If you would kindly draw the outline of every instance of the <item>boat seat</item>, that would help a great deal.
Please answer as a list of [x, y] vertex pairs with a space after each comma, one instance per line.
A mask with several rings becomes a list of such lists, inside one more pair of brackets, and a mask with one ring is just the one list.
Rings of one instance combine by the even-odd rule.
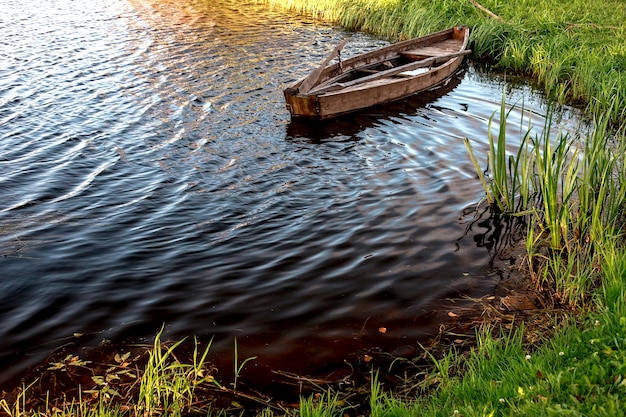
[[375, 74], [380, 72], [394, 67], [394, 66], [391, 62], [387, 61], [386, 61], [381, 64], [379, 64], [375, 65], [378, 66], [382, 65], [385, 69], [375, 68], [360, 68], [356, 69], [357, 72], [369, 74]]
[[462, 40], [450, 39], [433, 45], [422, 47], [400, 52], [400, 55], [407, 58], [415, 60], [421, 60], [426, 58], [454, 53], [458, 51], [462, 44]]
[[372, 74], [380, 72], [380, 70], [372, 69], [367, 69], [361, 68], [356, 70], [359, 71], [357, 72]]

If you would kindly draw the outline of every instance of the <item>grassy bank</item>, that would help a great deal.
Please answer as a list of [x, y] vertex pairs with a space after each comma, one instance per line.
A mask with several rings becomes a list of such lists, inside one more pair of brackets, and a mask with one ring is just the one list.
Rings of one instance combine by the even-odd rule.
[[557, 306], [568, 314], [556, 317], [553, 326], [558, 330], [538, 344], [525, 342], [525, 323], [518, 328], [493, 337], [492, 328], [486, 326], [478, 330], [477, 343], [468, 356], [458, 356], [452, 349], [445, 359], [449, 366], [439, 368], [440, 385], [434, 394], [418, 399], [415, 404], [424, 416], [454, 415], [471, 416], [511, 415], [520, 416], [557, 415], [594, 415], [611, 416], [624, 415], [626, 400], [626, 251], [624, 236], [626, 197], [626, 139], [623, 130], [610, 130], [605, 116], [596, 116], [593, 131], [579, 138], [565, 135], [550, 138], [545, 132], [534, 137], [527, 132], [517, 153], [506, 155], [506, 127], [511, 121], [507, 119], [508, 110], [503, 102], [500, 113], [491, 119], [490, 150], [484, 172], [468, 141], [468, 149], [485, 189], [486, 200], [493, 210], [512, 216], [527, 226], [525, 265], [527, 278], [534, 288], [548, 298], [551, 306]]
[[557, 101], [585, 106], [589, 113], [606, 113], [613, 124], [626, 121], [626, 41], [626, 9], [620, 0], [605, 1], [601, 0], [524, 0], [509, 2], [498, 0], [481, 0], [479, 4], [472, 0], [256, 0], [274, 7], [284, 8], [327, 21], [336, 22], [350, 29], [365, 31], [393, 39], [413, 37], [458, 24], [468, 25], [471, 29], [470, 47], [473, 51], [472, 59], [500, 69], [531, 76]]

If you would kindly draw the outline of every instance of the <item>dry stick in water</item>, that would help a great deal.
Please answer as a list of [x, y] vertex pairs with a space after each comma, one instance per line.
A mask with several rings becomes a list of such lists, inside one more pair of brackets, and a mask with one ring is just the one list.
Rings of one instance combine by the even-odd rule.
[[480, 4], [475, 0], [470, 0], [470, 1], [473, 5], [481, 10], [486, 13], [493, 18], [499, 21], [504, 21], [503, 19], [492, 12]]

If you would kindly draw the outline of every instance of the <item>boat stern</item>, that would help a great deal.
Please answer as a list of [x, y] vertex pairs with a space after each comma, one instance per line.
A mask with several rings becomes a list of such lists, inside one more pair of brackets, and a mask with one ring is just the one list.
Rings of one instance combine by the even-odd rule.
[[295, 87], [291, 87], [284, 90], [284, 95], [286, 103], [286, 106], [292, 117], [299, 117], [316, 118], [319, 114], [319, 103], [315, 95], [305, 95], [299, 94], [299, 89]]

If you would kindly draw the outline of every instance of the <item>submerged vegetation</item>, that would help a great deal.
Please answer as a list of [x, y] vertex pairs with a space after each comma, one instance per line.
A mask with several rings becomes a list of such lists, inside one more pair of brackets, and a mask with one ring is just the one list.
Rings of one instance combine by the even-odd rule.
[[[363, 398], [353, 393], [343, 396], [332, 388], [319, 386], [314, 396], [303, 396], [295, 407], [281, 407], [236, 391], [240, 372], [253, 358], [234, 358], [233, 385], [217, 381], [210, 365], [210, 343], [202, 349], [196, 340], [186, 355], [176, 356], [183, 343], [162, 344], [158, 334], [153, 345], [141, 354], [130, 350], [116, 353], [108, 364], [95, 365], [73, 354], [49, 365], [42, 375], [73, 386], [74, 392], [50, 397], [39, 389], [41, 379], [0, 398], [0, 412], [14, 417], [25, 415], [57, 416], [238, 415], [244, 412], [240, 402], [250, 400], [256, 404], [247, 414], [319, 416], [406, 416], [587, 415], [612, 416], [625, 414], [626, 394], [626, 249], [624, 238], [626, 219], [626, 140], [624, 129], [619, 127], [626, 119], [626, 45], [624, 41], [626, 11], [620, 1], [593, 1], [522, 0], [517, 2], [458, 0], [257, 0], [338, 23], [348, 27], [397, 38], [414, 36], [460, 23], [471, 26], [474, 59], [516, 73], [531, 75], [559, 102], [585, 103], [592, 128], [577, 135], [560, 134], [553, 137], [550, 117], [539, 135], [524, 129], [524, 121], [510, 121], [505, 96], [499, 113], [490, 118], [489, 155], [476, 155], [469, 139], [465, 143], [485, 192], [485, 202], [494, 213], [512, 218], [526, 229], [522, 266], [532, 289], [541, 294], [548, 319], [532, 340], [528, 338], [528, 324], [513, 316], [515, 326], [484, 323], [476, 328], [475, 343], [461, 353], [454, 344], [442, 354], [424, 353], [431, 365], [405, 377], [401, 390], [386, 391], [373, 364], [368, 375], [367, 400], [357, 406], [351, 397]], [[520, 122], [521, 144], [516, 152], [507, 151], [507, 125]], [[551, 314], [557, 309], [567, 314]]]

